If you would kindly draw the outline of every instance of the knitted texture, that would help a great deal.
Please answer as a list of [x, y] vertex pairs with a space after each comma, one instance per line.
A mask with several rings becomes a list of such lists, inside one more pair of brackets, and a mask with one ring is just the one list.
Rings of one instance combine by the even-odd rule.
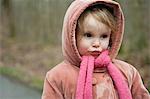
[[132, 99], [131, 93], [126, 82], [125, 81], [124, 77], [123, 76], [116, 66], [113, 64], [108, 54], [108, 51], [106, 50], [102, 52], [96, 59], [92, 56], [84, 56], [82, 57], [82, 61], [80, 65], [79, 77], [78, 78], [76, 94], [76, 99], [93, 99], [92, 92], [92, 76], [94, 68], [105, 68], [103, 67], [107, 68], [107, 70], [112, 79], [113, 80], [119, 96], [119, 99]]

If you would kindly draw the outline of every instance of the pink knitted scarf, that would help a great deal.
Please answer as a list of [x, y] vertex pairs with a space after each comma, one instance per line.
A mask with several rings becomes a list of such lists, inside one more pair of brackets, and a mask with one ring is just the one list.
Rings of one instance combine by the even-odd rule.
[[93, 98], [92, 93], [92, 77], [93, 69], [95, 68], [99, 68], [106, 67], [110, 75], [113, 80], [117, 90], [119, 97], [119, 99], [132, 99], [132, 97], [130, 91], [126, 82], [125, 81], [123, 76], [116, 66], [113, 64], [108, 54], [108, 53], [107, 49], [106, 51], [103, 51], [96, 59], [92, 56], [84, 56], [82, 57], [82, 61], [80, 65], [79, 77], [78, 78], [76, 94], [76, 99], [91, 99]]

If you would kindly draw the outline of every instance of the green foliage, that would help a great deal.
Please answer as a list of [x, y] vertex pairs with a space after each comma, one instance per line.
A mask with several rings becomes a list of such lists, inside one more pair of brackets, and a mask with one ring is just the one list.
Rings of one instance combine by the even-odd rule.
[[0, 67], [0, 74], [3, 75], [13, 78], [15, 78], [15, 79], [27, 84], [29, 86], [37, 89], [41, 91], [42, 91], [43, 83], [43, 79], [33, 76], [31, 76], [24, 72], [20, 69], [13, 67]]
[[35, 88], [42, 90], [43, 88], [43, 79], [39, 79], [38, 77], [32, 77], [31, 81], [32, 83], [30, 85]]
[[[14, 77], [18, 79], [21, 79], [22, 75], [23, 76], [22, 72], [12, 67], [0, 67], [0, 74], [5, 75], [12, 77]], [[19, 74], [19, 75], [18, 76], [18, 74]]]

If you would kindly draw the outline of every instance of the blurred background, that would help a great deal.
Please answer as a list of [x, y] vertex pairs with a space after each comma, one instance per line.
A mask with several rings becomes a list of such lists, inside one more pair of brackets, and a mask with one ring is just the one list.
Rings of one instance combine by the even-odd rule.
[[[73, 0], [0, 0], [0, 95], [1, 99], [40, 99], [41, 94], [42, 92], [43, 82], [46, 72], [54, 66], [63, 60], [62, 56], [61, 47], [61, 33], [63, 18], [68, 7]], [[125, 17], [125, 32], [123, 41], [118, 58], [130, 63], [135, 66], [135, 67], [140, 73], [142, 77], [145, 86], [150, 90], [150, 38], [150, 0], [114, 0], [121, 4]]]

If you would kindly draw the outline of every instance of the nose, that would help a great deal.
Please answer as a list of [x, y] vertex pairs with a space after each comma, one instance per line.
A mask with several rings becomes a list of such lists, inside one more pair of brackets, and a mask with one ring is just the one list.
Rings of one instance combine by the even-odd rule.
[[100, 47], [100, 43], [99, 39], [95, 39], [92, 44], [92, 48], [93, 47], [97, 48]]

